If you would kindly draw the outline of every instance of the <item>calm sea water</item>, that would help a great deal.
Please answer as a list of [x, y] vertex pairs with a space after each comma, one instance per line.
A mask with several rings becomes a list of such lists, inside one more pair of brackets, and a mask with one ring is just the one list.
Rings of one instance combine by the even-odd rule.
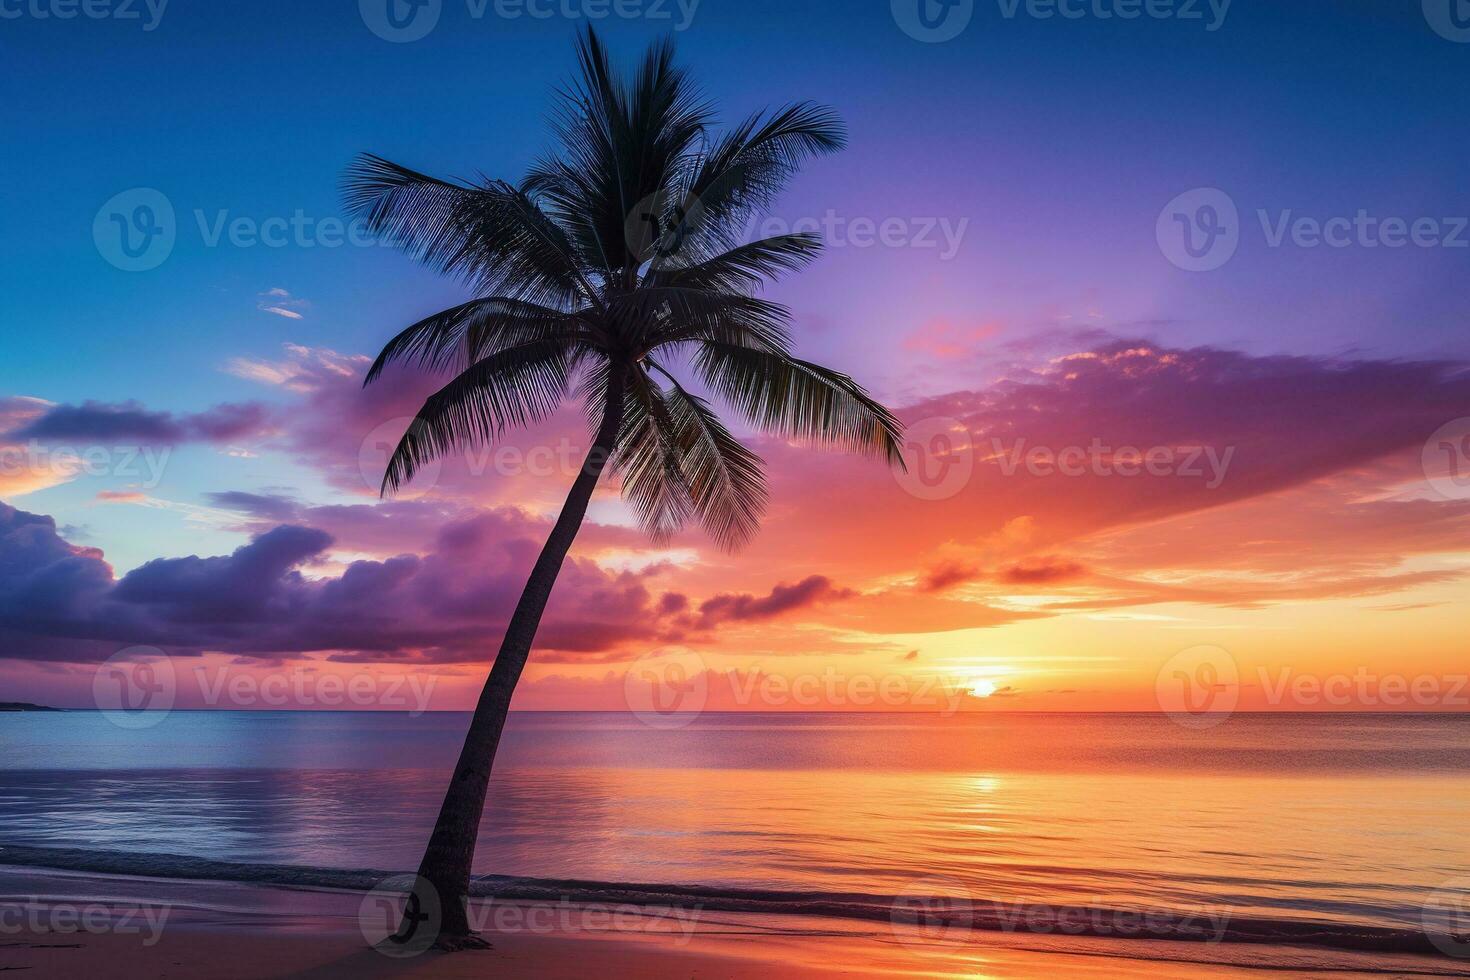
[[[1419, 928], [1429, 893], [1470, 874], [1470, 716], [1238, 715], [1213, 729], [1190, 731], [1156, 715], [705, 715], [683, 730], [655, 730], [624, 714], [514, 714], [497, 765], [476, 863], [479, 872], [507, 875], [887, 895], [944, 893], [1007, 901], [1189, 910]], [[0, 714], [0, 844], [351, 869], [411, 870], [419, 857], [469, 717], [459, 714], [177, 712], [150, 728], [126, 731], [99, 713]]]

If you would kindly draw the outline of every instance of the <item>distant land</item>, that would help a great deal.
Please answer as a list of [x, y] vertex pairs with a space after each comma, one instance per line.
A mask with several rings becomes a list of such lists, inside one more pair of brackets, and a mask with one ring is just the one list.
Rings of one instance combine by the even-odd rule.
[[59, 711], [63, 709], [22, 702], [0, 702], [0, 711], [38, 711], [42, 712], [51, 711]]

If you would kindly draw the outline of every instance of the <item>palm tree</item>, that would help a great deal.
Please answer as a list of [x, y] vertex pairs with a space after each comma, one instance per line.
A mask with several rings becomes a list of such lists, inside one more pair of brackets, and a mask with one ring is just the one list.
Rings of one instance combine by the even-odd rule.
[[442, 908], [441, 947], [472, 943], [463, 904], [491, 769], [510, 703], [558, 573], [605, 467], [620, 475], [623, 496], [645, 529], [660, 542], [695, 518], [722, 548], [736, 550], [756, 532], [766, 497], [761, 458], [734, 438], [704, 398], [683, 386], [673, 372], [687, 368], [758, 431], [874, 455], [900, 466], [900, 424], [849, 377], [791, 355], [786, 308], [754, 295], [763, 280], [800, 267], [820, 253], [819, 236], [798, 233], [742, 242], [742, 224], [768, 204], [806, 158], [843, 147], [844, 127], [831, 109], [804, 102], [753, 116], [721, 136], [711, 133], [712, 117], [666, 41], [651, 46], [634, 77], [618, 77], [600, 40], [590, 29], [578, 37], [579, 76], [559, 94], [554, 126], [559, 148], [516, 185], [488, 178], [464, 183], [433, 178], [369, 154], [357, 158], [344, 180], [347, 203], [374, 231], [436, 269], [460, 277], [481, 297], [429, 316], [394, 336], [365, 375], [369, 384], [393, 361], [455, 375], [425, 402], [390, 458], [383, 481], [384, 495], [405, 485], [425, 462], [544, 418], [569, 396], [581, 400], [594, 432], [590, 450], [516, 606], [478, 703], [419, 872], [419, 889], [432, 888]]

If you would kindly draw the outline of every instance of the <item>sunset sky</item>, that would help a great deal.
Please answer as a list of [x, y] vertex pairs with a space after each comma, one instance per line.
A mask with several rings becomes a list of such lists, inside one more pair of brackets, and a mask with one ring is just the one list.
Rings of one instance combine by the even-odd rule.
[[[1464, 597], [1470, 566], [1470, 235], [1464, 177], [1470, 109], [1470, 47], [1436, 35], [1414, 3], [1237, 1], [1216, 30], [1190, 20], [1035, 20], [983, 2], [959, 37], [930, 45], [904, 34], [885, 0], [841, 5], [703, 1], [677, 42], [726, 120], [795, 98], [831, 103], [849, 123], [850, 148], [811, 164], [755, 235], [814, 226], [829, 238], [825, 256], [767, 294], [791, 307], [798, 353], [853, 374], [910, 426], [909, 473], [750, 435], [768, 465], [772, 499], [762, 533], [744, 552], [725, 555], [694, 529], [661, 548], [648, 544], [606, 482], [560, 579], [515, 705], [519, 708], [625, 708], [629, 669], [698, 681], [709, 709], [1157, 710], [1160, 677], [1227, 663], [1240, 708], [1467, 708]], [[367, 28], [353, 5], [175, 3], [151, 32], [126, 21], [7, 21], [0, 50], [23, 95], [0, 108], [5, 130], [47, 133], [5, 153], [0, 410], [0, 699], [89, 707], [97, 663], [138, 644], [172, 654], [180, 706], [242, 706], [182, 677], [317, 677], [417, 678], [437, 709], [471, 708], [503, 625], [589, 440], [580, 409], [431, 472], [394, 500], [376, 496], [386, 452], [436, 380], [404, 370], [363, 391], [368, 360], [401, 326], [469, 296], [391, 249], [331, 241], [320, 222], [343, 219], [338, 176], [365, 150], [435, 175], [517, 178], [546, 147], [551, 90], [569, 74], [575, 19], [478, 19], [453, 0], [428, 38], [389, 44]], [[176, 213], [176, 243], [157, 268], [125, 272], [93, 238], [99, 208], [136, 187], [157, 190]], [[1238, 210], [1238, 249], [1217, 268], [1189, 272], [1165, 243], [1171, 201], [1198, 188], [1218, 188]], [[1275, 240], [1282, 224], [1358, 217], [1433, 222], [1436, 244]], [[624, 62], [674, 23], [647, 18], [599, 24]], [[1346, 703], [1285, 691], [1300, 676], [1358, 678]], [[1434, 694], [1395, 703], [1384, 678], [1435, 682]], [[289, 229], [277, 246], [229, 232], [234, 220]], [[107, 88], [67, 71], [83, 60], [113, 73]], [[310, 680], [299, 707], [330, 706]]]

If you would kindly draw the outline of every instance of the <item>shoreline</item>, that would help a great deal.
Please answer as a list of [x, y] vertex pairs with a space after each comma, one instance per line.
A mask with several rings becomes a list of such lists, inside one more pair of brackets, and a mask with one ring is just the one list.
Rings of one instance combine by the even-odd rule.
[[[1225, 909], [1139, 909], [1037, 904], [952, 897], [942, 893], [889, 895], [813, 892], [671, 884], [546, 879], [484, 875], [471, 881], [471, 903], [569, 904], [669, 911], [677, 918], [712, 913], [779, 917], [791, 921], [826, 920], [881, 927], [911, 927], [928, 933], [1085, 938], [1126, 944], [1153, 941], [1209, 946], [1288, 946], [1336, 951], [1443, 958], [1448, 938], [1413, 929], [1294, 917], [1268, 919], [1234, 914]], [[247, 864], [167, 854], [120, 853], [0, 844], [0, 866], [42, 869], [64, 874], [337, 891], [362, 894], [406, 875], [400, 870], [319, 868], [280, 864]]]
[[956, 930], [943, 924], [881, 923], [819, 916], [701, 910], [694, 920], [653, 908], [606, 902], [544, 902], [499, 899], [483, 903], [478, 923], [494, 947], [488, 951], [389, 957], [371, 946], [361, 923], [369, 893], [356, 890], [86, 873], [0, 865], [0, 968], [58, 970], [74, 975], [228, 978], [251, 976], [477, 976], [500, 969], [546, 977], [584, 978], [589, 964], [609, 976], [807, 977], [854, 976], [1124, 977], [1249, 976], [1265, 971], [1299, 971], [1340, 976], [1470, 976], [1470, 961], [1399, 953], [1372, 953], [1281, 945], [1188, 942]]

